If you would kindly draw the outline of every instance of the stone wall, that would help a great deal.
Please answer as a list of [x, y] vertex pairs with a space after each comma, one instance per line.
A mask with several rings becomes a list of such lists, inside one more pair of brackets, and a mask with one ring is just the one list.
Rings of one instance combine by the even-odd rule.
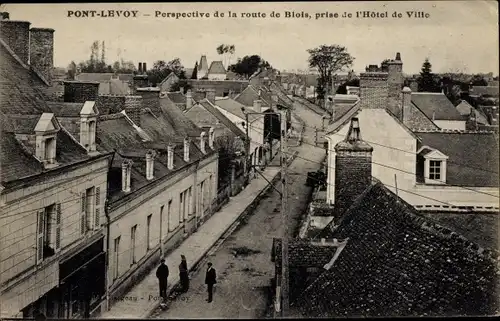
[[29, 64], [30, 50], [30, 22], [20, 21], [2, 20], [0, 23], [0, 37], [21, 60], [21, 61], [27, 65]]
[[30, 65], [33, 67], [50, 83], [52, 79], [53, 60], [54, 50], [54, 29], [40, 28], [30, 28]]

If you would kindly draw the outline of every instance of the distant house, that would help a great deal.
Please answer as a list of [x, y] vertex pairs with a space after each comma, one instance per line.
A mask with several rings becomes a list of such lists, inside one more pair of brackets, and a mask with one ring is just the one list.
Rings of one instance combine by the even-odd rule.
[[472, 87], [469, 92], [470, 96], [473, 97], [486, 97], [499, 98], [499, 87], [497, 86], [472, 86]]
[[132, 90], [133, 80], [134, 74], [125, 74], [103, 73], [80, 73], [75, 76], [75, 80], [80, 81], [92, 81], [99, 82], [99, 95], [123, 95], [130, 94]]
[[200, 62], [197, 67], [197, 79], [207, 79], [208, 77], [207, 78], [209, 68], [207, 59], [205, 55], [202, 55], [200, 59]]
[[462, 100], [456, 107], [457, 111], [461, 114], [463, 118], [466, 122], [466, 130], [476, 130], [481, 127], [488, 126], [490, 125], [488, 118], [480, 109], [475, 108], [466, 101]]
[[160, 92], [170, 92], [172, 88], [172, 85], [179, 81], [179, 77], [173, 72], [170, 72], [166, 78], [162, 80], [158, 86], [160, 88]]
[[[480, 245], [420, 214], [409, 204], [372, 176], [372, 153], [383, 147], [369, 143], [361, 138], [361, 128], [357, 118], [352, 118], [347, 135], [334, 146], [337, 153], [335, 196], [338, 204], [330, 210], [336, 218], [310, 240], [295, 239], [289, 240], [289, 284], [290, 316], [298, 317], [334, 318], [339, 317], [385, 317], [467, 315], [494, 315], [498, 308], [497, 289], [500, 272], [498, 254], [493, 250]], [[281, 239], [273, 242], [272, 259], [275, 263], [276, 294], [280, 294], [281, 258]], [[274, 302], [281, 302], [278, 296]]]
[[226, 71], [223, 65], [222, 61], [213, 61], [211, 64], [207, 74], [208, 80], [226, 80]]
[[[426, 206], [445, 209], [460, 206], [498, 207], [499, 188], [498, 173], [498, 146], [494, 133], [465, 131], [465, 121], [457, 110], [442, 93], [419, 93], [413, 94], [409, 88], [403, 88], [403, 78], [399, 77], [401, 61], [394, 60], [388, 62], [388, 72], [365, 72], [360, 75], [360, 101], [354, 104], [348, 103], [343, 106], [335, 106], [333, 121], [327, 128], [325, 137], [328, 142], [327, 203], [334, 205], [336, 178], [335, 166], [336, 152], [333, 147], [346, 136], [351, 118], [357, 117], [363, 130], [363, 138], [379, 147], [373, 153], [373, 176], [394, 192], [398, 189], [398, 195], [407, 202], [422, 209]], [[457, 128], [463, 129], [443, 129], [439, 126]], [[401, 82], [392, 83], [393, 79]]]

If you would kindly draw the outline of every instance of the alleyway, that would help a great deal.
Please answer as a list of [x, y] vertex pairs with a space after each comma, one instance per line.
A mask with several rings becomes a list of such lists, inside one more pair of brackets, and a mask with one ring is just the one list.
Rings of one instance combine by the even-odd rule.
[[[252, 213], [240, 225], [237, 230], [222, 243], [200, 266], [191, 276], [191, 286], [188, 293], [180, 295], [171, 301], [167, 310], [158, 310], [151, 316], [155, 318], [254, 318], [263, 317], [268, 303], [268, 288], [274, 272], [274, 266], [270, 259], [272, 238], [281, 236], [280, 194], [273, 188]], [[290, 173], [288, 183], [290, 222], [290, 232], [296, 235], [307, 204], [310, 187], [305, 186], [307, 172], [317, 170], [325, 154], [323, 150], [303, 143], [300, 147], [290, 147], [290, 153], [298, 149], [299, 155], [289, 167]], [[205, 301], [207, 294], [204, 279], [207, 260], [212, 262], [218, 274], [218, 283], [214, 292], [214, 300], [210, 304]], [[307, 126], [320, 126], [322, 117], [297, 103], [294, 111], [300, 116]], [[314, 129], [306, 127], [304, 135], [305, 142], [314, 143]], [[305, 161], [301, 156], [316, 162]], [[280, 191], [280, 184], [276, 184]], [[177, 266], [173, 267], [177, 271]]]

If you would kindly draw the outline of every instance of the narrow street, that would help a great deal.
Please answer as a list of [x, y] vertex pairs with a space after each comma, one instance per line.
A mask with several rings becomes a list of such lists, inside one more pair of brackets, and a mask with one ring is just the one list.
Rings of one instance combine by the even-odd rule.
[[[158, 310], [150, 317], [157, 318], [255, 318], [263, 317], [269, 303], [269, 288], [271, 279], [274, 274], [274, 265], [271, 261], [272, 238], [281, 236], [281, 203], [280, 194], [272, 188], [266, 197], [262, 200], [253, 213], [244, 219], [237, 228], [201, 265], [191, 276], [189, 291], [174, 298], [169, 302], [167, 310]], [[298, 234], [298, 230], [306, 208], [311, 188], [305, 185], [307, 172], [318, 170], [320, 162], [324, 159], [324, 150], [309, 144], [303, 144], [298, 147], [290, 147], [288, 152], [299, 151], [299, 155], [289, 167], [288, 183], [289, 211], [290, 215], [289, 230], [294, 236]], [[321, 116], [295, 102], [295, 112], [305, 123], [304, 141], [308, 143], [314, 143], [314, 126], [321, 126]], [[204, 282], [206, 265], [208, 261], [212, 262], [217, 272], [217, 284], [214, 290], [214, 298], [212, 303], [206, 303], [207, 291]], [[178, 262], [172, 262], [170, 268], [172, 273], [178, 273]], [[276, 189], [282, 190], [278, 182]], [[292, 126], [300, 126], [295, 122]], [[190, 253], [184, 253], [189, 258]]]

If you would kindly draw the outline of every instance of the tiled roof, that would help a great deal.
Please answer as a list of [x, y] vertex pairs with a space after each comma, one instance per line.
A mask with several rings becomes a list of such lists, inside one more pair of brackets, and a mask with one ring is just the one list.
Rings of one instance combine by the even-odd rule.
[[470, 94], [473, 95], [480, 95], [480, 96], [484, 95], [488, 95], [494, 97], [499, 97], [499, 87], [497, 86], [473, 86], [470, 91]]
[[209, 71], [208, 69], [208, 74], [225, 74], [226, 72], [226, 71], [223, 65], [222, 61], [213, 61], [210, 66]]
[[80, 117], [80, 111], [82, 110], [84, 103], [59, 102], [47, 102], [47, 103], [52, 111], [56, 116], [57, 117]]
[[488, 186], [495, 187], [499, 187], [499, 159], [498, 161], [499, 149], [498, 142], [493, 133], [430, 131], [428, 132], [416, 132], [416, 135], [420, 137], [422, 141], [421, 145], [426, 145], [436, 149], [448, 156], [446, 180], [448, 184], [455, 185], [484, 187]]
[[479, 315], [494, 315], [497, 307], [497, 261], [492, 258], [492, 253], [483, 249], [459, 235], [434, 223], [420, 215], [408, 204], [396, 196], [379, 182], [366, 191], [346, 213], [338, 228], [333, 231], [326, 230], [326, 237], [349, 240], [333, 267], [320, 275], [302, 294], [294, 303], [309, 317], [372, 316]]
[[[313, 244], [310, 240], [296, 239], [290, 239], [288, 245], [288, 253], [289, 265], [291, 268], [296, 267], [313, 267], [322, 268], [330, 261], [337, 250], [336, 246]], [[282, 242], [281, 238], [273, 238], [272, 259], [276, 266], [281, 267], [281, 252]]]
[[[242, 107], [250, 111], [253, 111], [246, 106], [240, 103], [239, 102], [228, 97], [217, 99], [216, 97], [215, 105], [232, 114], [238, 117], [243, 120], [246, 120], [245, 115], [243, 111], [242, 112]], [[249, 121], [252, 122], [257, 119], [261, 117], [260, 116], [255, 114], [249, 114], [248, 117]]]
[[200, 104], [212, 115], [218, 120], [234, 134], [242, 138], [246, 138], [246, 134], [239, 128], [230, 120], [226, 117], [213, 105], [207, 100], [206, 99], [200, 102]]
[[168, 92], [167, 95], [169, 99], [173, 102], [177, 104], [186, 104], [186, 97], [183, 93], [179, 92]]
[[14, 133], [2, 132], [0, 142], [0, 165], [1, 163], [0, 180], [3, 183], [19, 179], [23, 177], [39, 174], [43, 172], [43, 165], [34, 158], [32, 154], [28, 152], [16, 138]]
[[198, 66], [198, 71], [204, 70], [208, 70], [208, 64], [207, 59], [205, 55], [202, 55], [200, 59], [200, 62]]
[[456, 106], [458, 112], [463, 116], [464, 116], [464, 120], [466, 120], [470, 114], [472, 109], [474, 111], [476, 119], [476, 121], [480, 124], [488, 125], [489, 123], [487, 118], [481, 111], [476, 109], [472, 106], [467, 102], [467, 101], [463, 100]]
[[464, 120], [460, 114], [449, 100], [444, 93], [438, 93], [416, 92], [417, 93], [412, 93], [411, 98], [412, 103], [418, 107], [429, 119], [433, 120], [448, 120], [459, 121]]
[[177, 133], [183, 136], [199, 136], [202, 130], [196, 126], [192, 121], [187, 118], [184, 114], [175, 104], [171, 105], [169, 104], [170, 100], [166, 98], [160, 98], [160, 107], [162, 112], [162, 116], [172, 125]]
[[200, 128], [204, 127], [208, 127], [212, 126], [216, 128], [221, 126], [219, 119], [205, 108], [204, 105], [209, 105], [203, 99], [203, 105], [202, 102], [193, 105], [190, 109], [185, 111], [185, 115], [196, 124]]
[[262, 106], [265, 107], [270, 107], [271, 97], [270, 93], [265, 90], [261, 88], [261, 95], [259, 98], [259, 88], [252, 85], [248, 85], [243, 91], [234, 98], [234, 100], [243, 105], [252, 107], [255, 100], [261, 100]]

